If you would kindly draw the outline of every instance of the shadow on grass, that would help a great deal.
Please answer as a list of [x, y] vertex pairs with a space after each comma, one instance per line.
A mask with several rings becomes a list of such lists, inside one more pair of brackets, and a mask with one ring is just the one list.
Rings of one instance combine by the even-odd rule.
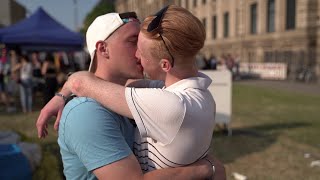
[[311, 126], [311, 124], [305, 123], [274, 123], [272, 124], [260, 125], [256, 126], [252, 126], [240, 128], [236, 128], [232, 129], [232, 136], [226, 136], [226, 133], [222, 130], [215, 131], [213, 137], [213, 141], [211, 145], [212, 147], [210, 153], [215, 155], [217, 157], [224, 163], [230, 163], [241, 157], [248, 155], [252, 153], [259, 152], [264, 150], [277, 141], [278, 136], [285, 130], [291, 129]]

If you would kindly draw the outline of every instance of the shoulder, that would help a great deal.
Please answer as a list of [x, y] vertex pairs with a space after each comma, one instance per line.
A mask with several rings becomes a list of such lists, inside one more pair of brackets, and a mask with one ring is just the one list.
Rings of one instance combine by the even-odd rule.
[[177, 108], [184, 104], [183, 100], [184, 101], [177, 93], [168, 91], [166, 89], [154, 88], [127, 88], [126, 91], [126, 99], [129, 106], [132, 105], [136, 106], [138, 104], [153, 107], [152, 109], [156, 109], [160, 107], [165, 109], [177, 107]]
[[110, 110], [103, 107], [100, 103], [95, 100], [91, 98], [85, 97], [76, 97], [74, 98], [68, 102], [64, 108], [64, 113], [69, 112], [67, 113], [72, 113], [74, 112], [83, 114], [88, 113], [93, 114], [93, 112], [98, 111], [105, 112], [103, 113], [108, 113], [111, 115], [116, 115], [116, 113], [115, 113]]
[[63, 134], [67, 138], [72, 139], [82, 136], [83, 140], [80, 141], [86, 141], [85, 139], [98, 138], [96, 137], [102, 135], [106, 132], [111, 134], [120, 132], [121, 122], [120, 116], [105, 108], [96, 101], [92, 99], [84, 97], [77, 97], [72, 100], [68, 103], [64, 109], [62, 114], [61, 119], [59, 126], [59, 135]]
[[120, 121], [120, 116], [103, 107], [96, 101], [92, 99], [84, 97], [76, 97], [68, 103], [63, 111], [59, 127], [59, 138], [58, 140], [60, 147], [67, 147], [69, 152], [76, 154], [77, 156], [88, 170], [91, 171], [98, 168], [119, 160], [126, 157], [132, 153], [130, 148], [126, 142], [121, 130]]
[[76, 97], [67, 103], [64, 109], [62, 114], [61, 121], [62, 122], [69, 124], [75, 124], [77, 128], [82, 125], [85, 126], [89, 125], [92, 126], [96, 123], [96, 124], [107, 123], [110, 121], [114, 122], [118, 122], [116, 121], [122, 117], [115, 113], [110, 110], [105, 108], [99, 103], [93, 99], [85, 97]]

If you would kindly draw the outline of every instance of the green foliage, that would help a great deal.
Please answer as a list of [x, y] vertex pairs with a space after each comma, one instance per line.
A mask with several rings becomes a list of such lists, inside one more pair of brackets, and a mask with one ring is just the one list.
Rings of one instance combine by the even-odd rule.
[[87, 30], [87, 29], [92, 22], [93, 22], [96, 17], [107, 13], [113, 12], [115, 11], [115, 7], [114, 4], [108, 1], [102, 0], [100, 0], [100, 1], [86, 17], [83, 24], [84, 24], [82, 29], [80, 31], [84, 36]]

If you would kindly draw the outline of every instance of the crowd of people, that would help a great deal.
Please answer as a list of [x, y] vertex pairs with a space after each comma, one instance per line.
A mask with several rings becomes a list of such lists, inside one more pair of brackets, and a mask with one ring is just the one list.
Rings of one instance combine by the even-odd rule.
[[[66, 79], [66, 74], [73, 71], [82, 70], [86, 67], [85, 63], [86, 57], [83, 52], [75, 53], [71, 53], [57, 52], [53, 53], [49, 52], [39, 52], [35, 51], [31, 52], [21, 52], [13, 50], [6, 50], [4, 47], [1, 52], [0, 69], [0, 94], [1, 102], [4, 106], [6, 112], [14, 112], [21, 111], [24, 113], [31, 113], [33, 109], [34, 105], [35, 96], [42, 97], [41, 105], [46, 103], [54, 96]], [[84, 55], [79, 55], [79, 53]]]
[[233, 75], [233, 79], [238, 77], [239, 75], [239, 63], [240, 61], [239, 56], [235, 55], [234, 56], [230, 54], [223, 54], [218, 58], [214, 55], [212, 55], [208, 58], [201, 54], [198, 54], [196, 57], [196, 61], [197, 67], [201, 70], [209, 70], [226, 69], [230, 70], [230, 71]]

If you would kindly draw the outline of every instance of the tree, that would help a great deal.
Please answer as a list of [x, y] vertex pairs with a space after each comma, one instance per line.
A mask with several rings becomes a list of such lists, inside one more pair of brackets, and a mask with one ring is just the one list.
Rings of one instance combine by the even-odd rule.
[[94, 20], [97, 17], [104, 14], [112, 12], [115, 12], [115, 9], [114, 0], [100, 0], [100, 1], [86, 17], [84, 21], [84, 24], [80, 32], [85, 35], [86, 32], [89, 26]]

